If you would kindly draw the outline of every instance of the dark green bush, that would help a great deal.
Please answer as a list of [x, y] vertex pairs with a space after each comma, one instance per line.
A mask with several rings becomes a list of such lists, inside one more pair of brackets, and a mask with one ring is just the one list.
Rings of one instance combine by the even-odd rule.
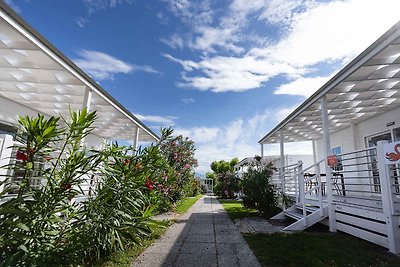
[[262, 216], [266, 217], [270, 217], [275, 214], [278, 210], [277, 205], [277, 193], [274, 188], [270, 183], [269, 179], [273, 172], [274, 168], [271, 163], [270, 165], [266, 166], [263, 168], [249, 168], [248, 172], [244, 173], [242, 182], [243, 196], [243, 203], [244, 207], [258, 210]]

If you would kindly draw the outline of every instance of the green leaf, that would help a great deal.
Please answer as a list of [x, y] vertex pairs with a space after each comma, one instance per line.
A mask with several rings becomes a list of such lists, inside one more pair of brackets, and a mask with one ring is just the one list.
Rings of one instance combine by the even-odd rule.
[[27, 253], [29, 252], [26, 246], [22, 244], [18, 247], [18, 248], [22, 250]]
[[16, 227], [21, 229], [25, 231], [29, 231], [30, 230], [26, 224], [22, 223], [18, 223], [17, 222]]

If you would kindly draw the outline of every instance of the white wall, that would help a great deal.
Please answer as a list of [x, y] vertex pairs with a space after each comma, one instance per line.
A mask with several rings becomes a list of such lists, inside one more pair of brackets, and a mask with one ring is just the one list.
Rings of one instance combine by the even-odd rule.
[[96, 135], [92, 134], [90, 134], [85, 138], [84, 145], [89, 149], [101, 149], [105, 141], [104, 139]]
[[[365, 139], [366, 137], [378, 134], [395, 128], [400, 127], [400, 108], [395, 109], [356, 124], [354, 127], [355, 132], [353, 137], [353, 130], [349, 127], [338, 132], [332, 133], [330, 137], [331, 141], [331, 148], [342, 146], [342, 153], [345, 153], [366, 148]], [[317, 147], [317, 159], [319, 160], [324, 158], [324, 153], [323, 149], [322, 138], [316, 141]], [[387, 127], [386, 124], [390, 122], [395, 122], [394, 126]], [[355, 142], [353, 141], [355, 138]]]
[[[332, 133], [330, 137], [331, 141], [331, 148], [339, 146], [342, 148], [342, 153], [345, 153], [365, 149], [366, 145], [365, 138], [385, 132], [389, 131], [400, 126], [400, 108], [396, 108], [396, 109], [389, 111], [366, 120], [354, 125], [353, 128], [349, 127], [338, 132]], [[316, 141], [317, 160], [324, 159], [324, 155], [322, 139]], [[363, 172], [352, 173], [353, 176], [361, 177], [372, 175], [367, 171]], [[371, 186], [357, 186], [358, 189], [369, 191], [371, 190]], [[352, 180], [356, 184], [364, 184], [368, 181], [360, 179]], [[354, 169], [357, 167], [347, 167], [346, 171]], [[388, 127], [387, 124], [394, 121], [394, 125]], [[358, 169], [366, 169], [366, 166], [362, 165]], [[360, 161], [365, 161], [365, 159], [361, 159]], [[323, 166], [321, 170], [325, 170]]]

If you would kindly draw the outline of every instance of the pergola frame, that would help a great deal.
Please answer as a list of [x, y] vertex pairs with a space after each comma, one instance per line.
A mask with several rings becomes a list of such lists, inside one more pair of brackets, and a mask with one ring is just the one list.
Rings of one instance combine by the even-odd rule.
[[158, 142], [160, 137], [138, 119], [128, 110], [111, 96], [98, 84], [35, 30], [3, 2], [0, 2], [0, 96], [48, 116], [58, 115], [67, 116], [70, 109], [88, 108], [97, 111], [97, 120], [94, 125], [94, 134], [106, 140], [131, 140], [136, 148], [138, 142]]

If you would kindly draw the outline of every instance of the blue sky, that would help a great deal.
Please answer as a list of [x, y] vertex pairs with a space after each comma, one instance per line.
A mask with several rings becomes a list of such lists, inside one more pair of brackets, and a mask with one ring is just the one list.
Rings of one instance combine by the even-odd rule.
[[[398, 14], [400, 0], [338, 0], [334, 1], [294, 0], [211, 0], [196, 1], [182, 0], [40, 0], [6, 0], [23, 18], [90, 75], [106, 90], [156, 132], [163, 126], [172, 125], [178, 133], [191, 137], [196, 143], [199, 163], [198, 173], [204, 173], [212, 161], [237, 157], [253, 156], [261, 152], [257, 141], [332, 76], [400, 19]], [[287, 145], [286, 152], [294, 154], [311, 153], [309, 145], [305, 144]], [[265, 154], [278, 154], [277, 146], [267, 146]]]

